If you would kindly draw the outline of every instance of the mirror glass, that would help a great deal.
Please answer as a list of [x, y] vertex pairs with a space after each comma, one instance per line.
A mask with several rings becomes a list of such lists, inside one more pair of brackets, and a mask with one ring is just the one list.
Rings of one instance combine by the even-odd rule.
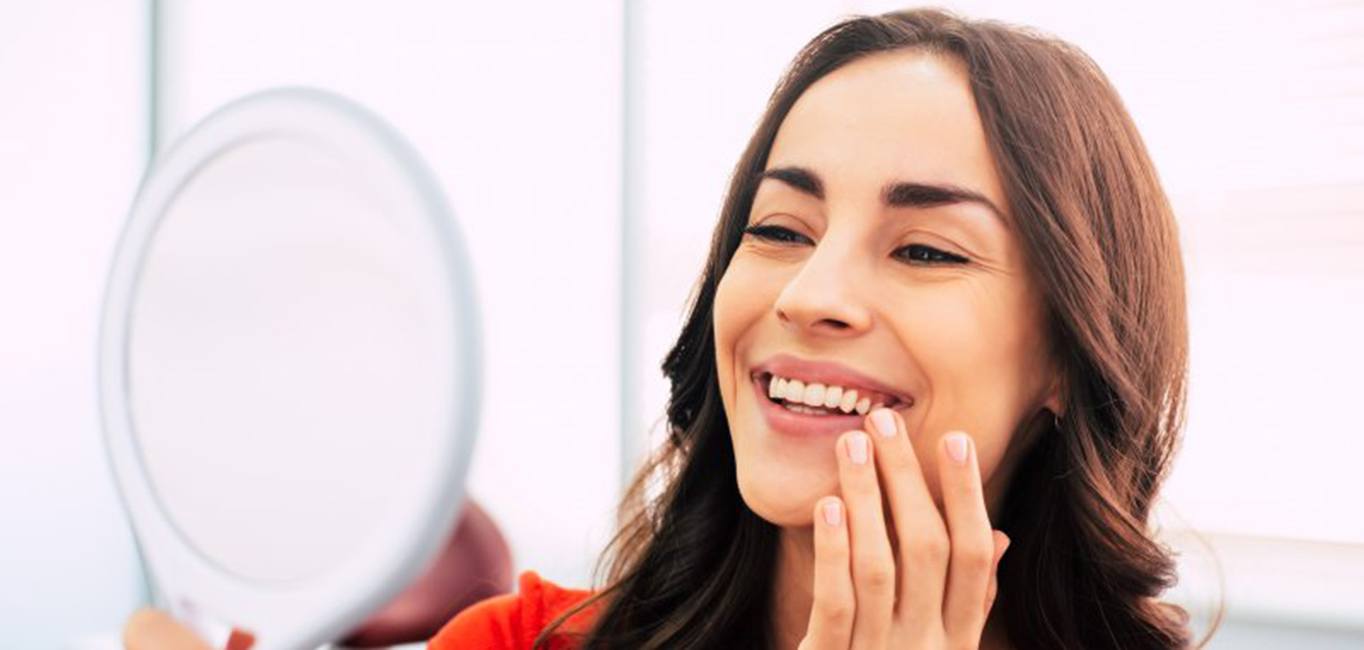
[[392, 500], [402, 498], [402, 468], [432, 443], [422, 437], [443, 435], [451, 387], [449, 318], [442, 273], [419, 238], [426, 233], [403, 223], [404, 206], [393, 205], [324, 144], [286, 137], [267, 137], [236, 145], [200, 169], [171, 201], [147, 249], [129, 317], [128, 386], [134, 435], [156, 497], [177, 530], [208, 560], [244, 578], [260, 581], [296, 581], [326, 570], [342, 560]]

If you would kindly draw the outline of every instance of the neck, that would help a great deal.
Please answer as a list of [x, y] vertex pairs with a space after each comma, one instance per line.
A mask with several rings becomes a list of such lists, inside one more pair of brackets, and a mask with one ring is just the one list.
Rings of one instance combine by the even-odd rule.
[[[813, 529], [808, 527], [780, 528], [773, 588], [768, 610], [772, 613], [770, 638], [774, 641], [773, 650], [796, 650], [806, 631], [813, 602], [813, 572], [814, 562]], [[1011, 648], [1007, 640], [1001, 611], [994, 607], [988, 617], [979, 646], [980, 650], [1006, 650]]]

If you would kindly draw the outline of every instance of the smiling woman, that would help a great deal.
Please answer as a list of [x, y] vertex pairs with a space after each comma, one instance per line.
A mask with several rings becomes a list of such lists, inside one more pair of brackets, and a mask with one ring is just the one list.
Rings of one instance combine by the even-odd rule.
[[1147, 521], [1182, 429], [1187, 352], [1183, 277], [1175, 220], [1141, 140], [1114, 90], [1091, 60], [1072, 46], [1027, 30], [931, 10], [849, 19], [822, 32], [801, 51], [775, 91], [735, 170], [689, 317], [662, 368], [671, 382], [667, 441], [635, 480], [623, 506], [624, 524], [608, 550], [608, 581], [598, 593], [568, 592], [523, 578], [523, 594], [475, 606], [452, 621], [432, 645], [440, 649], [479, 639], [487, 645], [610, 648], [1175, 648], [1190, 645], [1185, 612], [1158, 599], [1175, 580], [1170, 552], [1156, 541]]
[[[809, 503], [838, 489], [830, 438], [795, 447], [790, 439], [759, 435], [764, 423], [748, 417], [752, 403], [726, 380], [778, 352], [837, 360], [917, 398], [896, 408], [906, 420], [921, 457], [931, 453], [937, 436], [953, 428], [970, 432], [980, 444], [988, 498], [995, 503], [1008, 476], [991, 471], [1002, 459], [1016, 424], [1038, 409], [1060, 412], [1057, 376], [1045, 339], [1042, 301], [1014, 231], [992, 206], [1006, 204], [964, 67], [956, 59], [914, 48], [865, 57], [840, 67], [812, 84], [792, 106], [776, 135], [752, 203], [745, 232], [717, 288], [715, 318], [717, 366], [735, 445], [740, 485], [751, 508], [769, 522], [787, 524], [809, 518]], [[928, 486], [938, 487], [932, 463], [923, 467]]]

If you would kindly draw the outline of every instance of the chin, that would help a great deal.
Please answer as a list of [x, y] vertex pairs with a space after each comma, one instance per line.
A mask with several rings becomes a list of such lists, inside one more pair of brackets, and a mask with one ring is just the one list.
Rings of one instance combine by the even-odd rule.
[[747, 507], [765, 521], [780, 527], [807, 527], [813, 524], [813, 512], [816, 502], [822, 497], [839, 492], [835, 466], [833, 474], [822, 478], [817, 475], [827, 470], [804, 467], [754, 468], [748, 472], [741, 464], [738, 471], [738, 488]]

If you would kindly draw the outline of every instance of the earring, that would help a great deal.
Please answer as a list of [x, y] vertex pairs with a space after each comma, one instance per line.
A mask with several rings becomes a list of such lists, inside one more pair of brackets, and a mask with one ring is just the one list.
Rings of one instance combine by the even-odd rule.
[[1058, 414], [1053, 411], [1054, 428], [1059, 431], [1062, 427], [1061, 420]]

